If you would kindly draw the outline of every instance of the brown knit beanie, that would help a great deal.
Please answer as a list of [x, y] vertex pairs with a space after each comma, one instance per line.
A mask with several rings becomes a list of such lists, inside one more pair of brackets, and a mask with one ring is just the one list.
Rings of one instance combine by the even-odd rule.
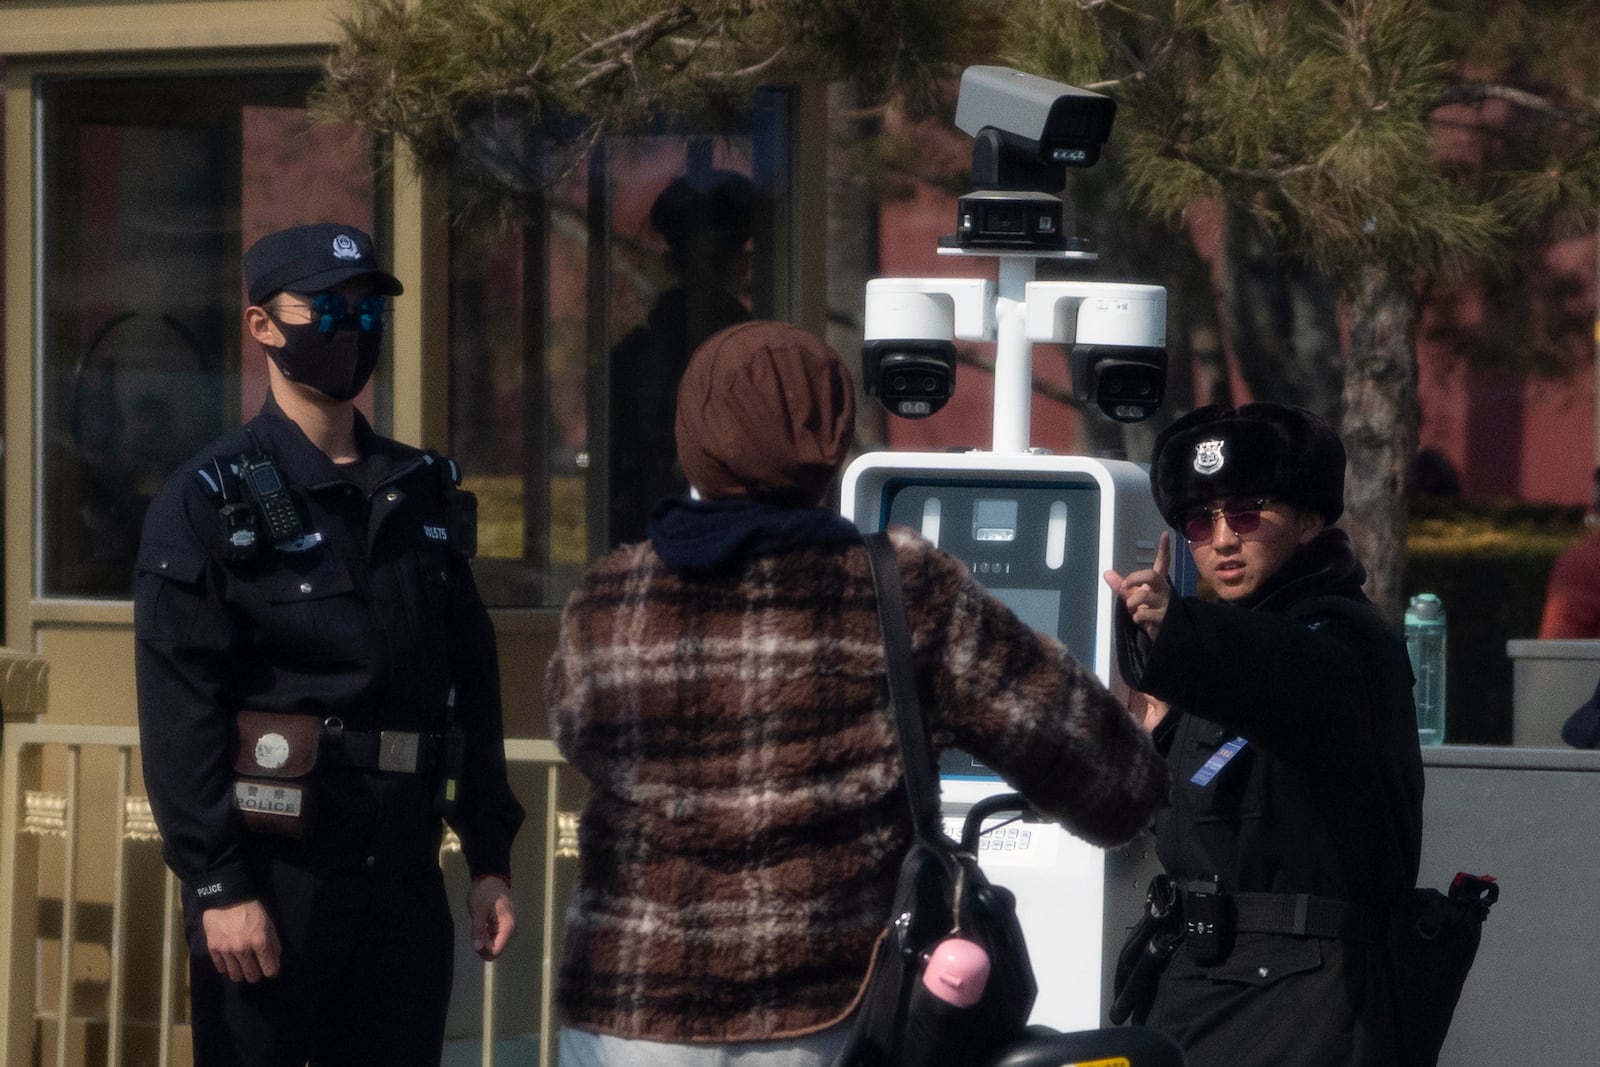
[[782, 504], [805, 506], [818, 504], [844, 459], [852, 439], [855, 401], [852, 377], [837, 354], [813, 334], [787, 323], [755, 321], [733, 325], [711, 336], [696, 349], [679, 385], [675, 426], [678, 455], [688, 481], [706, 498], [746, 496]]

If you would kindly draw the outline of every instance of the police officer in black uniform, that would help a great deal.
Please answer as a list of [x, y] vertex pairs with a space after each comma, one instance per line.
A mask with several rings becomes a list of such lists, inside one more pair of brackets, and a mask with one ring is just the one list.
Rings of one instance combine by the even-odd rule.
[[1365, 573], [1343, 531], [1330, 527], [1343, 511], [1344, 448], [1330, 428], [1310, 412], [1276, 403], [1196, 409], [1158, 436], [1151, 465], [1152, 489], [1160, 512], [1187, 539], [1200, 576], [1214, 598], [1176, 597], [1169, 581], [1170, 536], [1163, 535], [1154, 569], [1105, 576], [1122, 601], [1119, 657], [1129, 683], [1156, 700], [1148, 724], [1173, 773], [1171, 804], [1156, 817], [1157, 852], [1167, 875], [1153, 888], [1152, 905], [1167, 921], [1143, 923], [1129, 954], [1119, 1007], [1179, 1040], [1191, 1067], [1401, 1067], [1385, 941], [1389, 912], [1415, 883], [1420, 853], [1422, 773], [1408, 659], [1403, 642], [1362, 594]]
[[350, 226], [315, 224], [268, 234], [245, 252], [246, 327], [266, 351], [271, 392], [257, 417], [210, 445], [163, 488], [148, 509], [136, 568], [135, 619], [139, 714], [145, 778], [168, 864], [180, 876], [191, 955], [192, 1024], [197, 1064], [438, 1064], [452, 979], [453, 933], [438, 857], [445, 820], [458, 833], [472, 879], [468, 902], [473, 948], [486, 960], [498, 956], [515, 929], [508, 854], [524, 813], [506, 783], [496, 643], [467, 562], [475, 547], [475, 506], [450, 461], [378, 436], [353, 404], [375, 368], [389, 298], [403, 287], [377, 266], [369, 236]]

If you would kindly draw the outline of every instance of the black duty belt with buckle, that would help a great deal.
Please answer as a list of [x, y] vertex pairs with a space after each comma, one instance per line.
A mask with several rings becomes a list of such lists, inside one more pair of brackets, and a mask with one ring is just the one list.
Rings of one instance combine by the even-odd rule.
[[1345, 901], [1308, 894], [1229, 892], [1218, 888], [1215, 878], [1184, 883], [1177, 897], [1187, 936], [1192, 939], [1217, 933], [1225, 943], [1235, 933], [1259, 933], [1378, 942], [1385, 940], [1388, 920], [1380, 910]]
[[1384, 941], [1387, 926], [1385, 916], [1379, 910], [1345, 901], [1306, 894], [1229, 893], [1233, 904], [1237, 931], [1375, 942]]
[[337, 718], [329, 718], [323, 725], [324, 749], [330, 749], [334, 762], [361, 769], [405, 774], [430, 775], [437, 764], [443, 741], [440, 734], [393, 730], [363, 731], [347, 730]]
[[1216, 877], [1183, 882], [1178, 895], [1185, 948], [1194, 962], [1207, 966], [1221, 963], [1230, 956], [1236, 934], [1250, 933], [1338, 939], [1382, 944], [1388, 924], [1384, 912], [1349, 902], [1307, 894], [1235, 893], [1221, 889]]

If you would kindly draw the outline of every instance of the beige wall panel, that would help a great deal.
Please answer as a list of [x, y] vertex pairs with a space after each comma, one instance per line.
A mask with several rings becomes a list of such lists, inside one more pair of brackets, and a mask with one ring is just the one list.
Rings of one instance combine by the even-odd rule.
[[495, 622], [502, 683], [503, 717], [506, 737], [545, 739], [549, 737], [543, 694], [545, 668], [555, 645], [558, 619], [553, 612], [495, 612]]
[[40, 626], [36, 635], [37, 649], [50, 663], [49, 709], [45, 720], [53, 724], [136, 725], [136, 705], [131, 628], [118, 626]]
[[29, 236], [32, 232], [30, 139], [33, 129], [29, 83], [22, 71], [8, 64], [5, 98], [4, 147], [3, 151], [5, 227], [3, 283], [5, 287], [4, 360], [7, 447], [4, 457], [5, 514], [13, 519], [4, 525], [6, 645], [32, 651], [27, 641], [28, 602], [33, 554], [31, 523], [14, 518], [32, 515], [32, 451], [33, 422], [32, 323], [30, 298], [34, 279]]
[[8, 3], [0, 7], [0, 50], [15, 56], [102, 52], [124, 53], [159, 50], [326, 44], [336, 37], [335, 13], [345, 6], [322, 0], [213, 0], [209, 2], [128, 2], [124, 0], [58, 0], [50, 3]]

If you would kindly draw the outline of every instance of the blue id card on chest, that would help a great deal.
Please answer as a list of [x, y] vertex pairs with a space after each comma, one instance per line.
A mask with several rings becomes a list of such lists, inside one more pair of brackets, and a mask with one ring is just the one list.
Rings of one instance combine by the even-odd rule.
[[1248, 744], [1247, 740], [1241, 737], [1235, 737], [1222, 745], [1193, 775], [1189, 781], [1201, 787], [1208, 785], [1211, 781], [1234, 756]]

